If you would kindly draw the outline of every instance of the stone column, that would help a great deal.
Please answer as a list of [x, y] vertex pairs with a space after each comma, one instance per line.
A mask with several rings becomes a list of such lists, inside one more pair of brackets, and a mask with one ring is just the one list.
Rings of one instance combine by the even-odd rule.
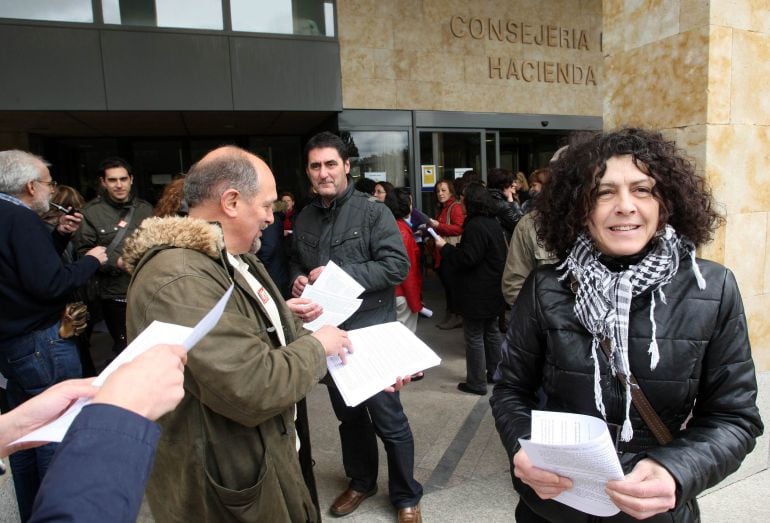
[[[768, 216], [770, 209], [770, 24], [770, 0], [603, 0], [603, 43], [605, 79], [604, 120], [606, 129], [629, 125], [657, 128], [676, 140], [694, 160], [699, 172], [707, 178], [727, 223], [716, 233], [714, 241], [700, 250], [699, 255], [722, 263], [732, 269], [739, 283], [748, 319], [753, 354], [760, 380], [760, 406], [767, 405], [767, 388], [770, 365], [770, 231]], [[767, 441], [757, 444], [763, 453], [764, 469], [767, 465]]]
[[748, 1], [692, 0], [635, 2], [604, 0], [603, 7], [605, 78], [604, 119], [606, 128], [635, 125], [660, 129], [673, 138], [686, 150], [711, 185], [720, 209], [726, 218], [726, 225], [716, 233], [715, 240], [701, 250], [700, 255], [727, 265], [736, 273], [749, 319], [754, 355], [759, 370], [770, 370], [770, 265], [768, 214], [770, 207], [770, 84], [770, 0]]

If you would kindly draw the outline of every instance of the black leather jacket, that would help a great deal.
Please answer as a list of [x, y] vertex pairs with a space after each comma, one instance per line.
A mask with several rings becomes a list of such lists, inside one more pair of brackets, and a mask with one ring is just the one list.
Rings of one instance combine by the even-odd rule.
[[510, 243], [511, 237], [516, 225], [523, 215], [523, 213], [517, 202], [508, 202], [506, 198], [499, 189], [487, 189], [495, 202], [496, 215], [497, 219], [504, 231], [507, 243]]
[[386, 206], [372, 197], [358, 191], [349, 183], [347, 189], [326, 208], [318, 197], [297, 216], [294, 228], [290, 272], [290, 286], [299, 275], [307, 275], [311, 270], [332, 260], [364, 287], [363, 302], [357, 312], [340, 327], [346, 329], [363, 327], [395, 320], [395, 287], [405, 279], [409, 269], [409, 261], [394, 217]]
[[[696, 515], [690, 512], [696, 495], [716, 484], [738, 468], [744, 457], [754, 448], [756, 438], [764, 430], [756, 404], [757, 386], [742, 301], [732, 272], [713, 262], [697, 260], [708, 287], [700, 291], [693, 274], [691, 259], [683, 259], [676, 277], [664, 288], [666, 304], [656, 295], [655, 317], [660, 357], [656, 370], [651, 370], [647, 351], [651, 338], [650, 291], [633, 299], [630, 312], [629, 355], [631, 369], [648, 399], [675, 439], [664, 447], [659, 446], [633, 406], [630, 413], [635, 436], [618, 450], [625, 451], [620, 460], [627, 474], [640, 459], [649, 457], [667, 468], [677, 483], [677, 503], [673, 514], [659, 514], [653, 521], [695, 521]], [[579, 413], [600, 417], [594, 403], [591, 337], [573, 313], [575, 297], [567, 281], [557, 281], [561, 273], [551, 266], [538, 270], [529, 276], [514, 306], [512, 324], [503, 347], [502, 381], [496, 385], [491, 401], [498, 431], [511, 459], [519, 449], [518, 439], [530, 436], [530, 412], [536, 405], [538, 388], [542, 386], [547, 397], [546, 410]], [[624, 418], [624, 389], [610, 371], [605, 355], [599, 351], [602, 393], [608, 422], [621, 425]], [[588, 521], [587, 516], [557, 502], [541, 500], [529, 487], [515, 479], [513, 485], [530, 508], [552, 521]], [[631, 521], [630, 516], [621, 513], [605, 521]]]

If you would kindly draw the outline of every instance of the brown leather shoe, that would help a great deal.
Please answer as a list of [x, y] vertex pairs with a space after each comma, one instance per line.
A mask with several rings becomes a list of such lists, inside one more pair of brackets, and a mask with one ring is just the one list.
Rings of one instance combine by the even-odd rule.
[[399, 509], [398, 514], [398, 523], [422, 523], [421, 510], [419, 504], [413, 507], [407, 507]]
[[377, 491], [377, 485], [373, 489], [367, 492], [360, 492], [349, 488], [337, 497], [330, 508], [330, 513], [334, 516], [338, 517], [347, 515], [355, 511], [364, 500], [374, 495]]

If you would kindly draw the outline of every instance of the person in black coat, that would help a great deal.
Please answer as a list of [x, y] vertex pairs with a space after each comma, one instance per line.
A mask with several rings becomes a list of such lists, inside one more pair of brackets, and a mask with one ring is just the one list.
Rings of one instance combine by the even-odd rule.
[[[540, 241], [562, 264], [537, 269], [528, 277], [512, 309], [515, 319], [507, 333], [500, 367], [501, 380], [496, 384], [490, 401], [498, 432], [510, 458], [515, 488], [521, 494], [515, 517], [518, 522], [654, 521], [696, 522], [700, 518], [695, 497], [736, 470], [764, 429], [756, 404], [757, 385], [742, 300], [733, 274], [720, 264], [695, 258], [695, 249], [709, 240], [722, 218], [714, 211], [709, 188], [672, 141], [665, 140], [660, 133], [635, 128], [603, 134], [570, 148], [551, 167], [552, 175], [536, 202], [535, 222]], [[616, 445], [625, 479], [605, 483], [604, 490], [620, 512], [600, 519], [552, 499], [573, 486], [572, 479], [535, 467], [518, 441], [530, 435], [531, 415], [541, 386], [547, 398], [544, 409], [600, 417], [617, 432]], [[632, 376], [658, 416], [660, 424], [644, 421], [631, 394]]]
[[284, 202], [278, 202], [273, 206], [274, 216], [274, 221], [262, 231], [260, 250], [256, 254], [265, 266], [270, 276], [278, 287], [283, 298], [288, 300], [291, 296], [291, 290], [289, 285], [287, 245], [291, 244], [285, 240], [283, 223], [286, 216]]
[[500, 168], [493, 168], [488, 171], [487, 186], [490, 194], [494, 201], [495, 215], [503, 229], [505, 233], [506, 244], [510, 243], [511, 238], [516, 225], [522, 216], [523, 212], [515, 198], [515, 189], [516, 177], [512, 171]]
[[496, 210], [494, 201], [484, 186], [476, 182], [465, 186], [461, 202], [466, 212], [462, 242], [455, 247], [440, 237], [436, 241], [436, 246], [441, 249], [442, 260], [458, 275], [457, 288], [458, 303], [463, 319], [463, 326], [466, 345], [466, 381], [458, 384], [458, 389], [464, 392], [482, 395], [487, 394], [487, 383], [491, 381], [500, 360], [500, 349], [502, 338], [497, 323], [499, 313], [503, 310], [504, 304], [501, 288], [501, 279], [507, 252], [507, 246], [502, 228], [496, 218]]

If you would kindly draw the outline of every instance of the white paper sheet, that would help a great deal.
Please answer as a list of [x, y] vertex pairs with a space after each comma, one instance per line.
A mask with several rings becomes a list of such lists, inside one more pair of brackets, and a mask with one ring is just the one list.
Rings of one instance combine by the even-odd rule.
[[301, 296], [319, 304], [323, 307], [323, 313], [313, 321], [302, 325], [309, 330], [315, 331], [325, 325], [338, 326], [355, 313], [363, 301], [357, 298], [365, 289], [334, 262], [329, 261], [319, 277], [312, 285], [307, 284]]
[[[121, 365], [135, 358], [157, 344], [181, 344], [188, 351], [214, 327], [220, 318], [234, 287], [231, 285], [219, 301], [198, 323], [194, 328], [156, 321], [154, 321], [131, 342], [91, 383], [95, 386], [101, 386], [109, 375]], [[73, 421], [82, 408], [90, 403], [90, 399], [81, 398], [71, 405], [60, 417], [48, 424], [35, 430], [12, 443], [18, 443], [30, 441], [41, 442], [61, 442]]]
[[528, 457], [535, 466], [571, 479], [574, 487], [553, 499], [589, 514], [608, 518], [620, 511], [607, 495], [604, 489], [607, 481], [624, 479], [623, 471], [606, 425], [602, 419], [584, 415], [556, 412], [532, 411], [532, 433], [530, 440], [519, 440]]
[[338, 356], [327, 357], [327, 366], [343, 398], [348, 406], [355, 406], [394, 383], [396, 377], [410, 375], [440, 364], [440, 358], [423, 342], [401, 323], [391, 322], [384, 324], [348, 331], [348, 335], [352, 343], [354, 352], [347, 355], [347, 362], [344, 366]]

